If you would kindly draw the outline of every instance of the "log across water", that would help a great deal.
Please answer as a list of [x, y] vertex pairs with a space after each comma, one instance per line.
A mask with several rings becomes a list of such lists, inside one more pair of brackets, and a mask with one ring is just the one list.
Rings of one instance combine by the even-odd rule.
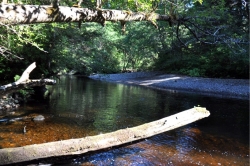
[[183, 126], [209, 116], [210, 112], [204, 108], [199, 107], [195, 107], [190, 109], [164, 118], [159, 120], [144, 124], [139, 126], [118, 130], [114, 132], [93, 136], [86, 137], [77, 139], [72, 139], [41, 144], [30, 145], [22, 147], [12, 148], [0, 149], [0, 165], [12, 164], [15, 163], [29, 161], [37, 159], [52, 157], [61, 156], [72, 155], [76, 155], [81, 154], [92, 151], [99, 150], [124, 144], [138, 140], [144, 139], [179, 127]]

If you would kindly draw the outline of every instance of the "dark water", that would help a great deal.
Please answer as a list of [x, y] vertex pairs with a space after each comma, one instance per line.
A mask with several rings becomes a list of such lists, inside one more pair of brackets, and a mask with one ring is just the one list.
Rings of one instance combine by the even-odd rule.
[[[199, 105], [208, 109], [211, 114], [209, 117], [185, 126], [153, 137], [148, 139], [109, 150], [85, 154], [74, 158], [46, 160], [35, 161], [30, 163], [52, 163], [62, 165], [150, 165], [244, 165], [249, 166], [249, 100], [216, 98], [209, 96], [187, 93], [161, 91], [142, 87], [102, 82], [79, 77], [62, 77], [60, 83], [56, 86], [50, 88], [52, 94], [50, 98], [49, 102], [39, 103], [34, 102], [18, 109], [11, 117], [22, 116], [30, 117], [24, 120], [11, 123], [4, 123], [0, 124], [0, 148], [14, 147], [73, 138], [77, 138], [109, 132], [124, 128], [131, 127], [162, 118]], [[29, 119], [40, 114], [44, 115], [46, 119], [44, 122], [36, 123]], [[23, 135], [23, 127], [26, 126], [27, 133]]]

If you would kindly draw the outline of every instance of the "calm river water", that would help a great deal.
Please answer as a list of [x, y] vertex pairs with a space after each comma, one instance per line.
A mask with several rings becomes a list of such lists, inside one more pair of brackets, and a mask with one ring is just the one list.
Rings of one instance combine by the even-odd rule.
[[[132, 166], [145, 165], [149, 166], [160, 165], [186, 166], [191, 165], [222, 165], [249, 166], [249, 100], [237, 99], [225, 99], [191, 93], [172, 92], [156, 90], [138, 86], [126, 85], [97, 81], [81, 77], [70, 76], [68, 77], [61, 77], [61, 81], [57, 85], [50, 88], [51, 94], [49, 101], [41, 103], [35, 101], [16, 110], [8, 117], [13, 117], [26, 116], [31, 118], [37, 115], [44, 115], [46, 119], [44, 122], [37, 123], [29, 119], [8, 123], [0, 123], [0, 148], [14, 147], [73, 138], [77, 138], [109, 132], [124, 128], [131, 127], [162, 118], [199, 105], [208, 109], [211, 114], [209, 117], [185, 126], [144, 140], [119, 147], [93, 153], [84, 154], [74, 158], [55, 158], [47, 160], [32, 161], [28, 164], [48, 163], [60, 165], [99, 165], [104, 166], [117, 165], [115, 166], [125, 165]], [[26, 125], [27, 134], [23, 134], [23, 129]]]

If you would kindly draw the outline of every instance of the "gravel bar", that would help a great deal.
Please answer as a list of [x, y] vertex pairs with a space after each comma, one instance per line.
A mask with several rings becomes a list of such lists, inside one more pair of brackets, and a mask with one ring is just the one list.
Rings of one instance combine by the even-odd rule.
[[138, 85], [155, 88], [167, 90], [184, 91], [188, 92], [203, 93], [209, 95], [214, 95], [222, 97], [232, 98], [236, 98], [249, 99], [249, 79], [224, 79], [210, 78], [194, 77], [190, 77], [182, 75], [171, 74], [167, 74], [160, 72], [134, 72], [132, 73], [110, 74], [98, 74], [89, 76], [89, 78], [97, 80], [127, 84], [131, 84]]

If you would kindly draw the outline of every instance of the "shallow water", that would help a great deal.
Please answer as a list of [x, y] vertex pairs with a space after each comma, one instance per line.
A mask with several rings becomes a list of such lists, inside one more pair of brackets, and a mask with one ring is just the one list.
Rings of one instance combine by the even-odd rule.
[[[26, 119], [14, 122], [0, 124], [0, 147], [3, 148], [21, 146], [81, 137], [104, 133], [138, 125], [165, 117], [199, 105], [208, 109], [212, 113], [209, 117], [177, 129], [131, 144], [108, 150], [91, 153], [82, 155], [75, 158], [46, 160], [34, 161], [30, 163], [51, 163], [63, 165], [238, 165], [249, 165], [249, 100], [216, 98], [211, 96], [199, 95], [191, 93], [172, 92], [162, 91], [136, 86], [109, 83], [71, 76], [73, 77], [62, 77], [58, 85], [50, 88], [51, 94], [49, 101], [41, 103], [34, 102], [15, 110], [14, 114], [7, 117], [16, 117], [25, 116]], [[31, 119], [40, 114], [46, 117], [44, 122], [36, 122]], [[26, 125], [26, 133], [22, 132]]]

